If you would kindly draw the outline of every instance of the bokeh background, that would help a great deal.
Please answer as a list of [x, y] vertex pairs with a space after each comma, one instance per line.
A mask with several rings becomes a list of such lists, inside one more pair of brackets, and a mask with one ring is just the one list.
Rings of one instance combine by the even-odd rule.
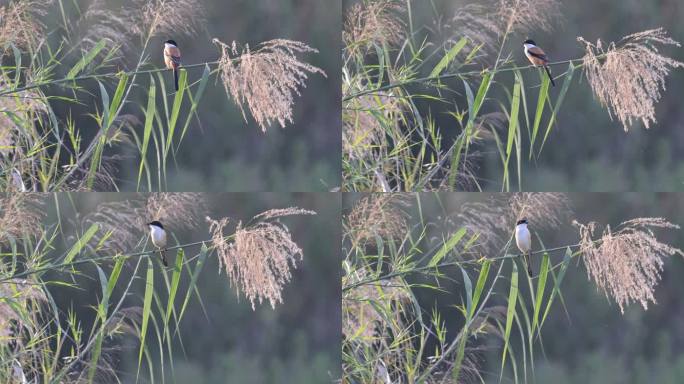
[[[246, 122], [234, 101], [228, 98], [220, 81], [211, 77], [197, 112], [199, 119], [192, 122], [173, 163], [168, 166], [168, 191], [302, 191], [326, 191], [339, 186], [341, 161], [340, 75], [341, 5], [338, 0], [239, 0], [227, 2], [222, 0], [199, 0], [205, 10], [206, 18], [203, 28], [196, 36], [155, 36], [147, 51], [153, 68], [161, 67], [163, 42], [170, 38], [176, 40], [183, 53], [183, 63], [187, 65], [218, 60], [221, 52], [211, 41], [215, 37], [229, 44], [233, 41], [255, 48], [260, 42], [279, 38], [302, 41], [320, 52], [299, 55], [300, 59], [324, 70], [328, 77], [315, 74], [310, 76], [300, 96], [295, 99], [294, 122], [283, 129], [275, 124], [264, 134], [248, 113]], [[133, 146], [123, 150], [108, 150], [105, 155], [121, 157], [114, 164], [114, 174], [122, 191], [135, 191], [140, 156]], [[96, 126], [89, 115], [95, 106], [60, 105], [58, 100], [53, 100], [59, 117], [64, 119], [71, 114], [82, 132], [96, 131]], [[130, 69], [136, 63], [140, 50], [137, 36], [130, 41], [117, 43], [130, 46], [127, 60], [117, 63], [118, 69]], [[147, 105], [145, 88], [150, 81], [146, 76], [138, 79], [143, 86], [132, 100], [136, 102], [122, 112], [136, 114], [144, 122], [141, 112], [135, 104]], [[78, 14], [85, 11], [90, 0], [74, 2], [60, 2], [72, 20], [79, 20]], [[82, 86], [98, 100], [99, 90], [97, 82], [82, 82]], [[61, 21], [61, 14], [56, 11], [45, 17], [49, 26], [57, 26]], [[188, 71], [189, 82], [199, 80], [204, 68], [193, 68]], [[122, 4], [131, 5], [131, 0], [108, 0], [106, 4], [111, 10]], [[53, 46], [60, 44], [64, 31], [58, 28], [51, 36]], [[76, 28], [70, 44], [79, 41], [84, 28]], [[63, 64], [67, 71], [80, 56], [73, 55]], [[63, 91], [56, 88], [49, 91], [58, 94]], [[84, 102], [89, 103], [87, 95], [81, 94]], [[164, 79], [171, 81], [170, 73]]]
[[[636, 124], [626, 133], [618, 121], [611, 121], [607, 111], [595, 100], [586, 79], [576, 73], [558, 117], [558, 124], [552, 131], [539, 158], [523, 161], [523, 191], [684, 191], [684, 111], [681, 107], [684, 84], [684, 71], [680, 68], [671, 73], [666, 82], [667, 89], [656, 107], [657, 123], [646, 130], [641, 123]], [[677, 0], [640, 1], [636, 0], [574, 0], [560, 1], [562, 16], [552, 33], [513, 34], [503, 52], [505, 57], [510, 52], [516, 65], [528, 65], [522, 50], [522, 41], [530, 37], [546, 51], [552, 61], [581, 58], [585, 52], [576, 40], [579, 35], [594, 43], [598, 38], [605, 42], [616, 41], [629, 34], [662, 26], [676, 41], [684, 42], [684, 2]], [[471, 0], [431, 0], [424, 2], [411, 2], [415, 29], [421, 34], [428, 33], [430, 42], [439, 44], [452, 35], [447, 26], [456, 11]], [[493, 143], [483, 150], [479, 159], [473, 163], [475, 173], [484, 189], [496, 191], [501, 189], [502, 166], [496, 147]], [[457, 123], [446, 112], [453, 111], [454, 105], [427, 101], [423, 105], [437, 121], [442, 133], [457, 132]], [[667, 47], [660, 50], [662, 54], [684, 62], [684, 48]], [[530, 88], [539, 82], [536, 70], [524, 74], [526, 87]], [[533, 109], [536, 102], [536, 90], [527, 90], [528, 104]], [[450, 94], [462, 109], [465, 105], [465, 94]], [[511, 76], [501, 75], [496, 78], [511, 89], [513, 82]], [[461, 80], [444, 82], [462, 93], [463, 87]], [[555, 101], [563, 81], [557, 81], [558, 86], [550, 92]], [[566, 65], [552, 68], [556, 75], [566, 70]], [[495, 111], [491, 103], [483, 112]], [[507, 100], [503, 93], [498, 92], [502, 97], [497, 100]]]
[[[674, 256], [665, 260], [661, 281], [655, 288], [656, 304], [650, 304], [647, 310], [634, 303], [627, 307], [623, 316], [618, 306], [604, 295], [588, 277], [583, 264], [578, 261], [571, 262], [561, 287], [567, 315], [559, 299], [555, 301], [542, 330], [543, 349], [535, 343], [535, 380], [529, 382], [562, 384], [579, 383], [684, 383], [684, 301], [684, 286], [680, 280], [684, 270], [684, 257]], [[684, 195], [673, 193], [572, 193], [568, 195], [573, 213], [559, 230], [550, 231], [530, 225], [532, 231], [537, 231], [547, 248], [575, 244], [579, 241], [578, 231], [571, 224], [572, 219], [585, 223], [592, 221], [599, 223], [598, 231], [608, 224], [614, 227], [626, 220], [637, 217], [663, 217], [678, 225], [684, 224]], [[486, 202], [492, 195], [485, 193], [449, 193], [441, 194], [421, 193], [419, 197], [425, 222], [430, 223], [428, 237], [438, 241], [442, 236], [458, 229], [458, 221], [451, 221], [465, 202]], [[463, 317], [454, 306], [461, 304], [463, 285], [458, 268], [443, 270], [448, 278], [440, 279], [440, 292], [429, 289], [414, 289], [426, 317], [436, 308], [447, 322], [448, 338], [452, 339], [461, 328]], [[476, 342], [484, 350], [479, 353], [481, 373], [488, 383], [499, 383], [502, 343], [492, 337], [489, 341]], [[684, 250], [684, 236], [681, 230], [660, 230], [656, 232], [659, 240]], [[410, 225], [420, 225], [418, 204], [413, 199], [407, 211]], [[361, 194], [345, 194], [343, 206], [346, 211], [357, 201]], [[515, 326], [512, 341], [518, 361], [523, 358]], [[435, 284], [434, 278], [427, 281], [413, 275], [409, 282]], [[497, 292], [501, 297], [492, 302], [497, 305], [505, 303], [507, 291]], [[502, 383], [513, 383], [513, 376], [509, 369], [504, 375]], [[562, 261], [563, 252], [550, 254], [552, 263]], [[533, 260], [533, 270], [539, 270], [539, 260]], [[510, 276], [510, 271], [504, 270], [504, 276]], [[533, 248], [540, 247], [535, 241]], [[510, 370], [510, 360], [506, 364]]]
[[[295, 206], [316, 211], [316, 216], [296, 216], [282, 219], [289, 229], [295, 242], [302, 248], [304, 256], [283, 292], [283, 303], [272, 309], [268, 303], [257, 305], [254, 312], [248, 299], [237, 295], [235, 286], [231, 286], [224, 272], [219, 274], [219, 263], [216, 257], [209, 258], [198, 279], [198, 287], [206, 312], [206, 317], [195, 295], [191, 299], [179, 331], [184, 350], [176, 337], [173, 354], [173, 374], [169, 362], [165, 361], [166, 382], [202, 384], [207, 383], [318, 383], [331, 382], [340, 376], [340, 300], [339, 267], [340, 217], [340, 199], [337, 195], [318, 193], [247, 193], [241, 194], [204, 194], [208, 204], [208, 213], [212, 218], [229, 217], [234, 225], [268, 209]], [[59, 204], [61, 220], [66, 226], [79, 224], [81, 218], [103, 202], [136, 199], [140, 195], [121, 193], [62, 193], [47, 201], [47, 223], [57, 220], [55, 207]], [[94, 292], [101, 292], [96, 270], [86, 267], [84, 277], [78, 280], [78, 289], [51, 286], [51, 292], [63, 312], [72, 307], [84, 322], [84, 329], [88, 330], [93, 317]], [[121, 377], [124, 383], [135, 383], [139, 345], [136, 338], [130, 336], [123, 339], [108, 340], [104, 346], [115, 346], [109, 355], [115, 367], [124, 372]], [[171, 231], [180, 241], [187, 243], [210, 239], [205, 223], [193, 231]], [[133, 293], [124, 306], [141, 306], [145, 287], [145, 280], [135, 282]], [[155, 366], [155, 381], [160, 382], [160, 369], [156, 337], [149, 333], [148, 338]], [[189, 282], [184, 274], [178, 291], [184, 293]], [[186, 249], [186, 257], [197, 255], [199, 248]], [[144, 365], [140, 372], [145, 376], [148, 368]], [[162, 284], [159, 274], [155, 282]], [[164, 223], [167, 228], [174, 223]]]

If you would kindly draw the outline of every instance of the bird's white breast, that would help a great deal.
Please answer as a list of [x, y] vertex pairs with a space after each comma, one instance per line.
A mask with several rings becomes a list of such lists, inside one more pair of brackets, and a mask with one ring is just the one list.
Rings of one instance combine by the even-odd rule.
[[150, 225], [150, 233], [153, 244], [158, 247], [164, 247], [166, 244], [166, 231], [156, 226]]
[[516, 226], [516, 230], [515, 234], [516, 244], [522, 252], [528, 252], [531, 248], [531, 235], [528, 229], [526, 224], [521, 224]]

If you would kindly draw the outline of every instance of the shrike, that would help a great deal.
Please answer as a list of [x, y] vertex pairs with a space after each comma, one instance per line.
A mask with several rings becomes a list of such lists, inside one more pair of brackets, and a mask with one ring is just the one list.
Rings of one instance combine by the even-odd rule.
[[548, 66], [549, 61], [548, 58], [543, 50], [537, 46], [533, 40], [526, 40], [523, 45], [524, 45], [524, 52], [528, 60], [535, 66], [544, 68], [550, 80], [551, 84], [555, 87], [555, 83], [552, 75]]
[[165, 254], [165, 249], [167, 242], [167, 235], [164, 229], [162, 224], [158, 221], [153, 221], [148, 224], [150, 231], [150, 235], [152, 243], [158, 250], [160, 254], [164, 266], [168, 266], [167, 260]]
[[527, 268], [528, 275], [531, 277], [532, 275], [532, 271], [530, 262], [529, 258], [529, 254], [531, 249], [531, 236], [530, 232], [528, 228], [528, 220], [524, 218], [516, 222], [515, 235], [516, 245], [520, 251], [523, 255]]
[[13, 168], [11, 172], [11, 182], [12, 186], [16, 191], [25, 192], [27, 191], [26, 187], [23, 181], [21, 173], [16, 169], [18, 168]]
[[181, 52], [174, 40], [167, 40], [163, 51], [164, 57], [164, 62], [167, 69], [173, 69], [174, 78], [175, 90], [178, 91], [178, 69], [181, 64]]

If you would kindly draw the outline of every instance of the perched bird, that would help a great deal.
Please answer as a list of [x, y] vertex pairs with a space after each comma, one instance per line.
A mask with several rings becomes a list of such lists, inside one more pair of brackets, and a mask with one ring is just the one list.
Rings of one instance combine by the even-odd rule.
[[25, 192], [27, 191], [26, 187], [23, 181], [22, 176], [18, 169], [17, 168], [13, 168], [11, 172], [11, 184], [12, 186], [16, 191]]
[[528, 228], [528, 220], [524, 218], [516, 222], [515, 235], [516, 245], [523, 255], [527, 268], [528, 275], [531, 277], [533, 275], [529, 258], [529, 253], [531, 249], [531, 236], [530, 232]]
[[153, 245], [158, 248], [164, 266], [168, 266], [164, 248], [166, 247], [167, 241], [167, 235], [164, 229], [162, 224], [158, 221], [153, 221], [148, 224], [150, 230], [150, 234], [151, 240]]
[[549, 61], [544, 51], [536, 45], [534, 41], [529, 39], [524, 42], [524, 52], [528, 60], [535, 66], [544, 68], [550, 80], [551, 84], [555, 87], [555, 83], [552, 75], [548, 66]]
[[181, 64], [181, 52], [174, 40], [167, 40], [163, 51], [164, 57], [164, 62], [167, 69], [173, 69], [174, 78], [175, 90], [178, 91], [178, 69]]

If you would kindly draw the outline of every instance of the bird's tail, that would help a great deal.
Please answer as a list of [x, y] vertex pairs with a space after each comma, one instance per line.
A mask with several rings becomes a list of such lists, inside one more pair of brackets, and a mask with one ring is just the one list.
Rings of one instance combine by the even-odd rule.
[[179, 80], [178, 69], [176, 68], [175, 67], [173, 71], [174, 77], [175, 90], [178, 91], [179, 87]]
[[527, 272], [529, 277], [532, 277], [533, 275], [528, 252], [523, 255], [524, 256], [524, 260], [527, 267]]
[[165, 251], [160, 249], [159, 251], [161, 259], [165, 267], [168, 267], [168, 263], [166, 258], [166, 254]]
[[552, 85], [553, 86], [555, 87], [555, 83], [553, 79], [553, 77], [548, 66], [546, 66], [544, 67]]

